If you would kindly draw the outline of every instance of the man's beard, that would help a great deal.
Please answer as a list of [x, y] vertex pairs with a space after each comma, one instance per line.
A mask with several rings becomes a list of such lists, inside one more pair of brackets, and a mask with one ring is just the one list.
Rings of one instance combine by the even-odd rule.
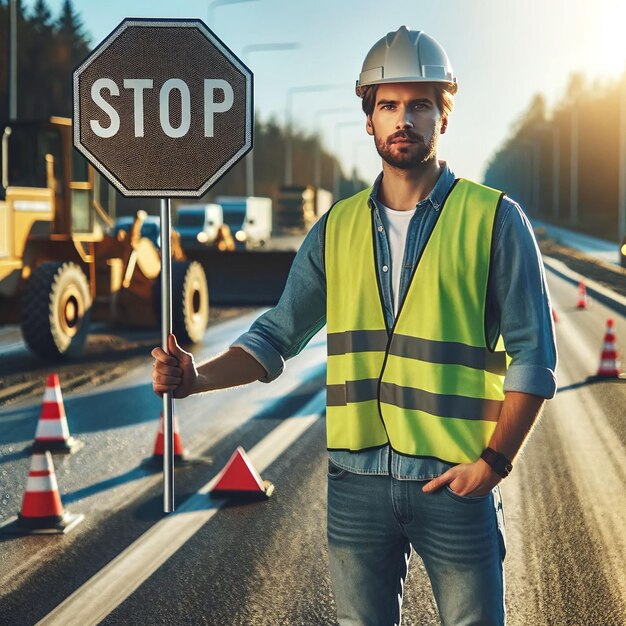
[[[385, 162], [392, 167], [407, 170], [413, 169], [435, 158], [437, 150], [438, 134], [434, 133], [428, 142], [425, 142], [424, 137], [408, 129], [399, 131], [383, 140], [375, 136], [375, 142], [378, 153]], [[403, 148], [397, 149], [393, 153], [393, 141], [400, 138], [405, 138], [417, 143], [415, 143]]]

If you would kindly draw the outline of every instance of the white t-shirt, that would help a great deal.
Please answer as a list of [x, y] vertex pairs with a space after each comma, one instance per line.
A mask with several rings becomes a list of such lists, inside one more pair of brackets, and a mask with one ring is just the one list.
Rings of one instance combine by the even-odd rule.
[[394, 210], [382, 205], [379, 201], [379, 205], [381, 209], [381, 219], [385, 228], [390, 248], [392, 280], [391, 279], [394, 312], [394, 316], [397, 316], [399, 303], [400, 281], [404, 259], [405, 245], [410, 221], [416, 209], [404, 211]]

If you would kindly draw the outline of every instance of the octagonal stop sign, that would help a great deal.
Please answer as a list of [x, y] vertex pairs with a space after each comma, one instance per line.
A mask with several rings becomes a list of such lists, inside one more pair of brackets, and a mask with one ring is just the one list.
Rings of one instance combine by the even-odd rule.
[[103, 175], [125, 196], [199, 197], [231, 167], [251, 149], [253, 120], [252, 73], [201, 20], [129, 19], [123, 21], [86, 59], [74, 72], [74, 144]]

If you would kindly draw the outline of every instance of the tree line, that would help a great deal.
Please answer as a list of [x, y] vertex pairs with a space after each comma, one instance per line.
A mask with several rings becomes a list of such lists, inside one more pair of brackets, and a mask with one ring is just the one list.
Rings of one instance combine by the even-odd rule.
[[[91, 39], [80, 16], [71, 0], [64, 0], [58, 15], [53, 15], [46, 0], [37, 0], [30, 10], [25, 10], [22, 0], [17, 0], [18, 10], [17, 32], [18, 50], [17, 75], [17, 115], [18, 119], [45, 119], [53, 115], [72, 117], [72, 72], [91, 50]], [[255, 195], [275, 197], [283, 180], [286, 137], [286, 130], [273, 118], [265, 120], [257, 114], [255, 121], [254, 150]], [[320, 138], [302, 131], [292, 131], [293, 167], [293, 183], [302, 185], [314, 183], [314, 155], [318, 149], [321, 154], [321, 186], [332, 191], [334, 184], [334, 167], [340, 167], [340, 195], [347, 195], [365, 187], [366, 183], [343, 171], [333, 155], [323, 149]], [[0, 121], [9, 119], [9, 0], [0, 0], [0, 106]], [[245, 195], [245, 168], [242, 160], [226, 174], [208, 193], [207, 198], [219, 195]]]
[[[17, 119], [42, 119], [52, 115], [72, 116], [72, 71], [90, 51], [90, 39], [71, 0], [64, 0], [59, 15], [53, 17], [46, 0], [37, 0], [30, 11], [25, 11], [22, 0], [17, 0], [17, 34], [18, 49], [17, 62]], [[9, 84], [9, 0], [0, 0], [0, 39], [3, 49], [0, 55], [0, 119], [8, 120]]]
[[589, 83], [581, 73], [572, 75], [563, 97], [551, 110], [547, 105], [545, 97], [541, 94], [535, 95], [520, 118], [512, 125], [510, 135], [491, 158], [486, 170], [485, 184], [501, 189], [522, 203], [528, 213], [549, 222], [575, 229], [612, 241], [621, 239], [624, 234], [618, 232], [620, 145], [620, 111], [622, 99], [626, 97], [626, 71], [619, 79]]

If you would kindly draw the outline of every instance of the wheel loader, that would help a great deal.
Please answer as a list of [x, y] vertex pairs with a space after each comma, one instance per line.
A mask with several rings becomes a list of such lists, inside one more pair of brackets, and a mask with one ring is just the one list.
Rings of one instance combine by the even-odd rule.
[[[115, 191], [105, 180], [72, 146], [71, 119], [53, 117], [44, 121], [17, 121], [2, 125], [0, 161], [2, 181], [0, 189], [0, 323], [19, 323], [25, 343], [36, 354], [46, 359], [72, 358], [81, 353], [92, 321], [106, 321], [130, 326], [159, 328], [160, 320], [160, 251], [150, 240], [140, 236], [142, 212], [138, 213], [129, 233], [108, 234], [115, 215]], [[209, 301], [206, 275], [200, 263], [186, 259], [173, 231], [172, 242], [172, 323], [174, 331], [182, 341], [196, 342], [202, 339], [208, 323]]]

